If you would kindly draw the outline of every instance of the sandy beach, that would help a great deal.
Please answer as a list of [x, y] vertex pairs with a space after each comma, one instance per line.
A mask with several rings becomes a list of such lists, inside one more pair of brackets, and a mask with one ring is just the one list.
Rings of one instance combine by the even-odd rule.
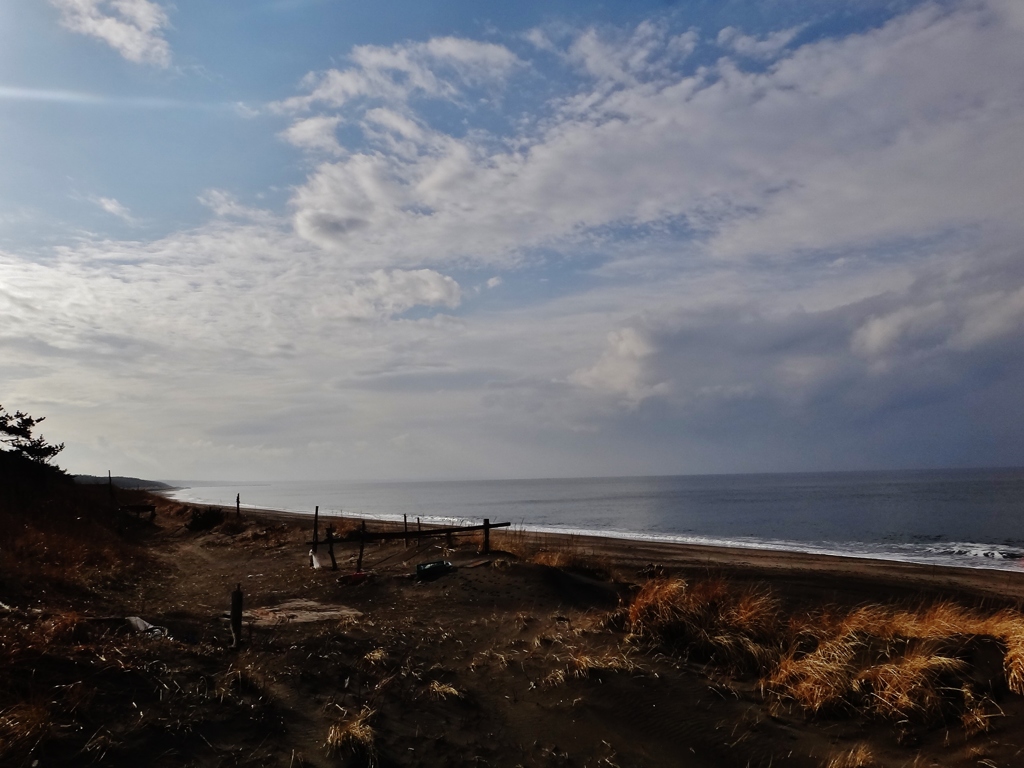
[[[0, 748], [4, 765], [131, 765], [632, 766], [821, 766], [1018, 766], [1024, 741], [1024, 701], [1017, 688], [1017, 637], [1024, 629], [1016, 609], [1024, 592], [1024, 573], [926, 567], [870, 560], [507, 531], [491, 532], [491, 553], [480, 554], [480, 535], [406, 545], [401, 539], [365, 545], [363, 581], [351, 579], [360, 546], [352, 539], [335, 545], [336, 572], [320, 547], [324, 569], [309, 568], [310, 518], [251, 509], [205, 530], [189, 530], [194, 508], [159, 498], [154, 522], [138, 521], [126, 532], [135, 564], [112, 579], [93, 578], [88, 588], [38, 574], [28, 584], [8, 575], [0, 618], [9, 663], [0, 714]], [[245, 611], [241, 646], [233, 649], [227, 615], [233, 589], [241, 585]], [[851, 652], [823, 678], [809, 665], [846, 646]], [[441, 559], [455, 567], [428, 580], [414, 578], [417, 564]], [[134, 615], [161, 629], [136, 632], [124, 620]], [[340, 536], [353, 535], [356, 520], [334, 521]]]

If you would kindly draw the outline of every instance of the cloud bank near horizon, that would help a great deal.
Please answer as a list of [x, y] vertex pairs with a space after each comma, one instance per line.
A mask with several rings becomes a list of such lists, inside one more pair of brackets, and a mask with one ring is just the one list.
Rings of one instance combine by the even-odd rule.
[[[550, 26], [499, 40], [450, 37], [353, 48], [343, 65], [309, 73], [290, 96], [269, 103], [263, 113], [302, 171], [282, 208], [208, 188], [199, 197], [212, 216], [204, 225], [148, 240], [118, 240], [89, 235], [40, 253], [0, 252], [0, 312], [10, 399], [70, 426], [68, 456], [87, 465], [117, 455], [138, 475], [191, 476], [475, 477], [776, 470], [1023, 463], [1024, 224], [1018, 203], [1024, 196], [1024, 11], [1010, 0], [952, 4], [926, 3], [844, 36], [816, 36], [808, 23], [754, 35], [737, 28], [697, 29], [662, 16], [626, 28]], [[137, 0], [107, 7], [156, 37], [168, 24], [155, 3]], [[103, 3], [58, 0], [65, 14], [100, 14]], [[134, 206], [96, 195], [106, 213], [129, 219]], [[130, 61], [166, 66], [164, 60], [137, 58], [106, 37]]]

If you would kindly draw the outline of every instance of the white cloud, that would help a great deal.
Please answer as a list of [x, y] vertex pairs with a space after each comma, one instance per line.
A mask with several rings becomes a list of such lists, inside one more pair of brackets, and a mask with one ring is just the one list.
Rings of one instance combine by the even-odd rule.
[[106, 212], [123, 220], [128, 223], [133, 224], [137, 221], [132, 215], [130, 210], [116, 199], [108, 197], [95, 197], [89, 199]]
[[296, 121], [279, 135], [287, 142], [301, 149], [342, 155], [343, 151], [337, 140], [335, 131], [342, 118], [336, 116], [314, 116]]
[[761, 37], [745, 35], [735, 27], [726, 27], [717, 34], [717, 43], [721, 46], [747, 57], [762, 59], [768, 59], [775, 58], [807, 25], [802, 25], [788, 29], [773, 32]]
[[655, 347], [640, 331], [632, 327], [626, 327], [620, 330], [609, 333], [607, 339], [607, 347], [593, 367], [574, 371], [569, 378], [572, 383], [587, 388], [622, 396], [627, 403], [633, 406], [648, 397], [665, 394], [670, 391], [670, 382], [651, 382], [651, 373], [645, 362], [655, 354]]
[[171, 62], [171, 49], [162, 33], [171, 25], [165, 8], [152, 0], [49, 0], [60, 12], [62, 25], [71, 31], [100, 39], [109, 45], [126, 59], [132, 62], [150, 64], [163, 68], [169, 67]]
[[364, 97], [391, 103], [403, 103], [414, 95], [457, 100], [465, 87], [480, 86], [501, 82], [522, 62], [504, 46], [445, 36], [420, 43], [405, 43], [387, 47], [367, 45], [354, 47], [349, 57], [355, 66], [345, 70], [333, 69], [318, 73], [311, 73], [302, 81], [309, 93], [281, 101], [270, 106], [277, 111], [288, 113], [307, 110], [315, 106], [340, 108], [352, 100]]
[[524, 39], [536, 48], [543, 51], [553, 52], [557, 52], [557, 48], [548, 35], [543, 29], [537, 28], [532, 28], [523, 34]]
[[246, 206], [238, 202], [236, 198], [227, 191], [215, 189], [208, 189], [198, 196], [198, 201], [219, 217], [246, 220], [255, 222], [272, 223], [277, 219], [270, 211]]
[[952, 348], [968, 350], [1001, 338], [1012, 338], [1019, 334], [1024, 325], [1024, 287], [1014, 288], [1011, 282], [1009, 288], [971, 296], [966, 299], [965, 318], [962, 326], [949, 342]]
[[433, 270], [423, 269], [410, 271], [395, 270], [391, 271], [377, 270], [370, 274], [369, 278], [358, 283], [349, 293], [339, 296], [337, 303], [326, 311], [336, 313], [341, 316], [357, 319], [368, 319], [398, 315], [416, 306], [456, 308], [461, 300], [461, 291], [458, 282]]
[[689, 56], [695, 49], [699, 36], [696, 30], [692, 29], [680, 34], [673, 34], [665, 23], [646, 21], [638, 25], [629, 36], [623, 39], [608, 39], [595, 29], [591, 28], [578, 35], [573, 41], [566, 52], [567, 59], [600, 81], [621, 84], [634, 84], [669, 75], [674, 67]]

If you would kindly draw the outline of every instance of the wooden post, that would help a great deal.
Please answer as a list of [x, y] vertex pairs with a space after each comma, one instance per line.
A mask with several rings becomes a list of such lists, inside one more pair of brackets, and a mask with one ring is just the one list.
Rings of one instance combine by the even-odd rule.
[[313, 541], [312, 546], [313, 552], [316, 553], [318, 548], [318, 513], [319, 507], [315, 506], [314, 520]]
[[360, 546], [356, 571], [361, 573], [362, 569], [366, 532], [366, 525], [365, 520], [361, 522], [360, 535]]
[[[419, 517], [417, 517], [417, 534], [421, 534], [422, 529], [421, 528], [421, 521]], [[419, 542], [419, 539], [422, 537], [418, 536], [417, 538]]]
[[240, 493], [236, 493], [236, 518], [240, 518]]
[[232, 648], [238, 648], [241, 643], [243, 603], [243, 595], [239, 583], [231, 594], [231, 609], [230, 620], [232, 636]]
[[486, 518], [484, 519], [483, 538], [483, 545], [482, 554], [490, 554], [490, 520]]
[[337, 571], [337, 565], [334, 550], [334, 538], [333, 534], [334, 530], [333, 525], [327, 528], [326, 535], [328, 550], [332, 566], [332, 570]]
[[407, 514], [403, 514], [404, 543], [404, 547], [408, 548], [409, 544], [408, 535], [408, 525]]

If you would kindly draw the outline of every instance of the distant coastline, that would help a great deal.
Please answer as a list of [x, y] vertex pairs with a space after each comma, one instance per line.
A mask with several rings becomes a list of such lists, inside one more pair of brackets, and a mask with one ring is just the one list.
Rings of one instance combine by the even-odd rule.
[[167, 492], [183, 489], [178, 486], [173, 486], [166, 483], [134, 477], [122, 476], [99, 476], [79, 474], [73, 476], [76, 483], [84, 485], [95, 485], [111, 483], [118, 488], [129, 490], [142, 490]]

